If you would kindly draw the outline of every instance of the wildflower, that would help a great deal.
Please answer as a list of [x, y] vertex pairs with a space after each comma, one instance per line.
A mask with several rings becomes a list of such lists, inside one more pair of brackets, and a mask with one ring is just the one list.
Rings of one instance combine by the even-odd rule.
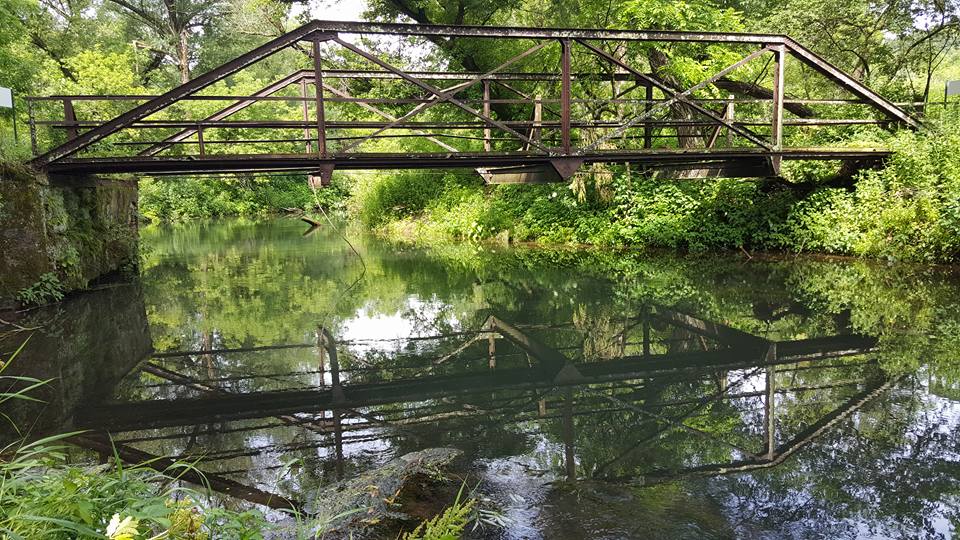
[[129, 516], [121, 520], [119, 514], [114, 514], [106, 529], [106, 536], [112, 540], [134, 540], [139, 533], [137, 528], [139, 523], [134, 518]]

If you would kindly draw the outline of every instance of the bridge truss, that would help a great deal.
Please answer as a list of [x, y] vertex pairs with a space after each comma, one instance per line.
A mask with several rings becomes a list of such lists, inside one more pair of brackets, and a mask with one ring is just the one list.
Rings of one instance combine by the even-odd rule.
[[[489, 182], [563, 181], [586, 163], [626, 163], [670, 171], [696, 170], [700, 176], [778, 176], [782, 160], [876, 160], [889, 154], [885, 148], [794, 147], [786, 144], [791, 134], [864, 125], [920, 127], [914, 117], [787, 36], [762, 34], [479, 27], [312, 21], [161, 95], [63, 95], [28, 98], [34, 165], [55, 174], [112, 173], [172, 174], [225, 173], [311, 173], [327, 180], [334, 169], [476, 168]], [[414, 40], [423, 53], [426, 42], [461, 43], [505, 51], [502, 63], [484, 72], [461, 70], [410, 70], [384, 52], [384, 42]], [[683, 88], [652, 67], [652, 49], [709, 57], [712, 69], [699, 83]], [[241, 73], [259, 62], [280, 60], [297, 68], [288, 76], [251, 91], [238, 82]], [[807, 79], [824, 76], [837, 92], [828, 99], [794, 99], [786, 90], [802, 93]]]

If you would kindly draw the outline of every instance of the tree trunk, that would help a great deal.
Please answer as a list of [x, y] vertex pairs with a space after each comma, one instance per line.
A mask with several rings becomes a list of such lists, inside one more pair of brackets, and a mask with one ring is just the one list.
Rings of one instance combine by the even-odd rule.
[[186, 30], [182, 30], [179, 34], [178, 41], [178, 65], [180, 73], [181, 83], [186, 83], [190, 81], [191, 77], [189, 61], [189, 52], [188, 33]]
[[[669, 62], [667, 55], [659, 49], [653, 48], [647, 54], [652, 72], [668, 86], [677, 90], [682, 86], [675, 77], [659, 75], [661, 71]], [[681, 125], [677, 128], [678, 145], [682, 148], [701, 148], [706, 145], [703, 134], [697, 126], [687, 126]], [[681, 102], [678, 102], [670, 106], [672, 119], [682, 121], [691, 121], [696, 120], [700, 117], [695, 110], [688, 105]]]

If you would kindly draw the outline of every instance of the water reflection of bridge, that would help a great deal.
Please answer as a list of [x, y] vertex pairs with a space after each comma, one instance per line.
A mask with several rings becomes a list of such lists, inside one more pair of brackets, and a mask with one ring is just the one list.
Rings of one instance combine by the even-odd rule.
[[[415, 441], [434, 441], [469, 425], [502, 426], [530, 422], [559, 422], [558, 444], [562, 446], [565, 476], [578, 477], [576, 419], [626, 415], [640, 419], [634, 441], [588, 472], [595, 477], [618, 478], [617, 467], [670, 433], [699, 440], [701, 445], [729, 458], [723, 461], [690, 460], [694, 465], [665, 467], [654, 464], [642, 473], [647, 483], [692, 474], [723, 474], [777, 465], [845, 419], [890, 385], [865, 355], [875, 349], [875, 340], [851, 334], [782, 341], [770, 340], [670, 309], [656, 308], [624, 322], [617, 332], [604, 337], [612, 351], [605, 355], [588, 355], [583, 344], [550, 346], [546, 342], [578, 334], [571, 325], [516, 326], [492, 317], [478, 330], [412, 339], [419, 343], [412, 362], [400, 360], [369, 366], [347, 357], [349, 343], [335, 343], [329, 332], [318, 332], [318, 344], [296, 344], [251, 348], [168, 352], [153, 356], [133, 376], [187, 393], [163, 399], [105, 402], [86, 407], [77, 418], [78, 427], [112, 433], [119, 456], [138, 463], [157, 457], [146, 450], [170, 442], [231, 433], [247, 435], [273, 429], [301, 429], [304, 438], [259, 448], [251, 447], [190, 449], [190, 444], [174, 444], [183, 453], [171, 457], [197, 460], [213, 488], [257, 503], [286, 508], [295, 503], [232, 478], [246, 476], [247, 470], [230, 468], [234, 460], [325, 449], [339, 477], [344, 473], [345, 448], [377, 440], [399, 438]], [[231, 356], [294, 348], [316, 348], [318, 369], [313, 375], [317, 384], [306, 388], [239, 392], [192, 372], [182, 360], [213, 355]], [[829, 406], [817, 418], [797, 428], [778, 425], [778, 401], [804, 399], [817, 393], [827, 395]], [[725, 432], [703, 427], [702, 419], [724, 414], [738, 416], [742, 425]], [[102, 452], [109, 450], [105, 437], [90, 434], [78, 442]], [[675, 385], [695, 389], [684, 395], [665, 396], [651, 390]], [[815, 382], [810, 374], [828, 374]]]

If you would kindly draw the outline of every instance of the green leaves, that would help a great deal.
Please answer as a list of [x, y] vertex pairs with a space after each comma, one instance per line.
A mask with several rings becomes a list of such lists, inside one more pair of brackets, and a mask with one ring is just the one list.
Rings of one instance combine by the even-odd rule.
[[730, 8], [721, 8], [709, 0], [698, 0], [692, 1], [676, 0], [660, 2], [645, 0], [629, 0], [623, 3], [622, 16], [623, 20], [628, 21], [637, 28], [674, 30], [675, 31], [743, 31], [742, 13]]

